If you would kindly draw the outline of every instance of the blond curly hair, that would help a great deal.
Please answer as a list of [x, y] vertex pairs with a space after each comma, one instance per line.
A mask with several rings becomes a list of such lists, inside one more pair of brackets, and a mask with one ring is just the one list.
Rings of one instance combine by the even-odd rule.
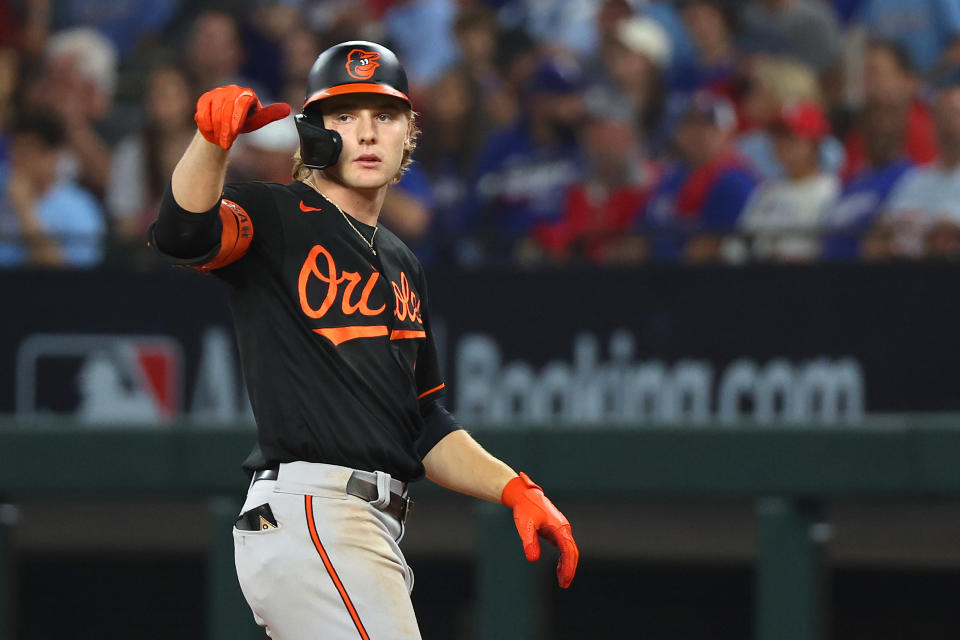
[[[411, 132], [406, 144], [402, 157], [401, 164], [396, 174], [390, 184], [396, 184], [407, 170], [413, 161], [412, 154], [417, 145], [419, 136], [421, 132], [416, 123], [417, 112], [410, 109], [407, 113]], [[306, 166], [303, 162], [299, 147], [293, 156], [293, 164], [292, 173], [293, 179], [302, 181], [310, 177], [312, 172], [321, 170], [316, 170]]]

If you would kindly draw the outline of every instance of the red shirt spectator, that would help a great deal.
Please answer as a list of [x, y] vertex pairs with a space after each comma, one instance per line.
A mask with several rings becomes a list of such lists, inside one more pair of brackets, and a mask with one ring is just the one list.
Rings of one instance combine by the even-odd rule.
[[[899, 104], [902, 111], [906, 113], [906, 122], [903, 145], [908, 157], [915, 163], [926, 164], [938, 158], [933, 121], [928, 106], [917, 98], [920, 82], [914, 71], [909, 55], [898, 45], [882, 40], [872, 40], [868, 45], [864, 60], [863, 75], [864, 111], [877, 104], [888, 105]], [[868, 165], [861, 116], [860, 124], [845, 137], [846, 163], [842, 172], [843, 178], [848, 179], [862, 170]]]
[[589, 160], [589, 173], [586, 179], [570, 187], [565, 198], [563, 217], [555, 223], [541, 226], [535, 230], [534, 237], [545, 251], [555, 258], [561, 259], [578, 256], [593, 262], [606, 262], [611, 246], [632, 231], [651, 194], [658, 175], [656, 166], [642, 157], [637, 128], [627, 114], [621, 114], [619, 118], [608, 112], [588, 121], [583, 132], [583, 144]]
[[537, 239], [548, 252], [557, 257], [567, 257], [571, 255], [580, 255], [594, 263], [604, 263], [609, 244], [631, 230], [650, 198], [651, 189], [648, 184], [625, 185], [607, 193], [601, 186], [585, 181], [572, 186], [567, 195], [563, 220], [553, 225], [542, 227], [537, 231]]
[[[916, 164], [926, 164], [935, 160], [938, 156], [934, 127], [929, 107], [924, 103], [918, 100], [914, 100], [911, 105], [907, 120], [904, 143], [906, 155]], [[846, 163], [842, 171], [844, 178], [848, 178], [862, 171], [867, 165], [867, 156], [863, 136], [859, 130], [855, 129], [848, 134], [845, 140], [846, 158]]]

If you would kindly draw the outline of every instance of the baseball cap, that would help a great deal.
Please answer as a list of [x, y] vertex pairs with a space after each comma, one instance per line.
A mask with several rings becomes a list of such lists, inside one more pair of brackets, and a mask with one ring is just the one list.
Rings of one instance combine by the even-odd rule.
[[671, 62], [673, 46], [669, 36], [665, 29], [656, 21], [650, 18], [633, 17], [621, 21], [617, 24], [615, 35], [620, 44], [635, 53], [645, 56], [658, 67], [662, 68], [668, 66]]
[[731, 102], [724, 97], [704, 90], [696, 92], [681, 100], [680, 104], [676, 106], [674, 119], [675, 125], [694, 119], [704, 120], [724, 131], [730, 132], [736, 127], [737, 121], [736, 112]]
[[549, 58], [540, 62], [532, 74], [528, 88], [529, 93], [572, 94], [584, 89], [584, 81], [582, 72], [578, 63], [574, 59], [560, 58]]
[[771, 125], [771, 129], [775, 132], [785, 133], [792, 136], [818, 141], [830, 132], [830, 125], [822, 108], [817, 102], [810, 100], [802, 100], [784, 107], [779, 115]]

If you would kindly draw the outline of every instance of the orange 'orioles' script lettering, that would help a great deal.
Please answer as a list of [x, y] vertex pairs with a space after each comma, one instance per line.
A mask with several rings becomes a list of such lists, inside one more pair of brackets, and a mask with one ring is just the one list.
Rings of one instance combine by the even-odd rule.
[[[341, 310], [344, 316], [351, 316], [358, 313], [364, 316], [376, 316], [385, 311], [386, 305], [382, 304], [377, 308], [370, 308], [370, 297], [380, 276], [380, 272], [374, 271], [363, 285], [358, 298], [354, 295], [364, 278], [358, 273], [345, 271], [339, 273], [334, 258], [326, 248], [318, 244], [311, 249], [301, 268], [298, 279], [298, 295], [301, 309], [306, 316], [313, 319], [323, 318], [336, 303], [341, 292], [340, 285], [345, 283], [340, 301]], [[362, 326], [327, 327], [313, 330], [327, 338], [335, 345], [358, 338], [388, 336], [393, 340], [425, 337], [424, 330], [396, 329], [389, 333], [387, 325], [366, 325]], [[422, 324], [420, 299], [410, 287], [406, 274], [401, 272], [400, 284], [391, 281], [395, 297], [395, 315], [399, 321], [407, 320]], [[312, 306], [308, 297], [307, 286], [313, 277], [328, 286], [319, 307]]]
[[392, 282], [395, 298], [395, 306], [394, 315], [401, 321], [409, 320], [423, 323], [420, 314], [421, 302], [416, 293], [411, 290], [405, 273], [401, 273], [401, 281], [399, 287], [396, 282]]
[[[358, 273], [345, 271], [338, 277], [336, 263], [331, 254], [321, 245], [315, 245], [309, 253], [300, 271], [298, 282], [298, 291], [301, 308], [308, 317], [316, 319], [324, 316], [335, 303], [341, 283], [347, 282], [341, 302], [341, 309], [345, 315], [352, 315], [357, 312], [365, 316], [374, 316], [384, 311], [385, 304], [374, 310], [369, 307], [369, 297], [380, 275], [374, 271], [362, 290], [358, 301], [354, 303], [349, 302], [356, 287], [362, 279]], [[328, 285], [326, 294], [319, 308], [312, 308], [307, 297], [307, 285], [312, 275]], [[324, 256], [326, 271], [321, 271], [318, 261], [318, 256]]]

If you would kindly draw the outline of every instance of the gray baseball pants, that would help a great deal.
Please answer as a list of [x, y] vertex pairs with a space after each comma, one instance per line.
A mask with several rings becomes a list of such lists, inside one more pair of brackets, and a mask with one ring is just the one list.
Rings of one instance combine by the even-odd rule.
[[[325, 464], [295, 462], [281, 465], [277, 479], [252, 482], [241, 512], [269, 503], [278, 527], [244, 532], [234, 528], [235, 560], [240, 586], [256, 620], [273, 640], [422, 640], [410, 598], [414, 577], [398, 545], [403, 533], [403, 523], [364, 500], [344, 491], [353, 469]], [[394, 491], [401, 492], [406, 488], [398, 480], [390, 480]]]

